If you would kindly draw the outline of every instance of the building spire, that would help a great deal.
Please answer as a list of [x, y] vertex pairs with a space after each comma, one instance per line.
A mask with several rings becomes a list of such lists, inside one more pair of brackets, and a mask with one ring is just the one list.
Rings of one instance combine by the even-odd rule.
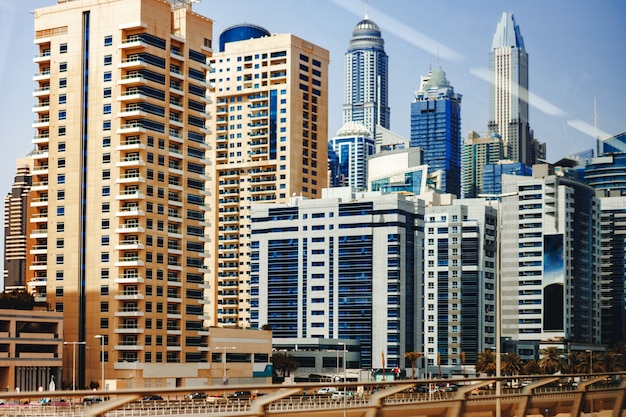
[[369, 5], [369, 0], [366, 0], [365, 18], [365, 19], [369, 19], [369, 11], [368, 13]]

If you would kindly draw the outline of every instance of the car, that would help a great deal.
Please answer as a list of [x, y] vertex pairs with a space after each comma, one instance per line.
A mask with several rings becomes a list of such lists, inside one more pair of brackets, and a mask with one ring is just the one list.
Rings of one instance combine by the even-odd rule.
[[141, 400], [146, 401], [160, 401], [164, 399], [161, 396], [157, 395], [150, 395], [145, 397]]
[[353, 396], [352, 392], [340, 391], [336, 391], [331, 394], [331, 399], [336, 400], [349, 399], [353, 398]]
[[99, 403], [105, 401], [105, 399], [104, 397], [96, 396], [87, 396], [83, 398], [82, 403], [84, 405], [89, 405]]
[[206, 399], [207, 397], [206, 393], [200, 392], [194, 392], [196, 393], [192, 393], [185, 396], [185, 399], [189, 399], [193, 400], [198, 399]]
[[317, 392], [318, 395], [330, 395], [337, 391], [338, 390], [334, 387], [321, 387]]
[[252, 395], [250, 391], [236, 391], [228, 396], [229, 401], [230, 400], [248, 400], [250, 399]]
[[227, 401], [229, 400], [225, 397], [217, 395], [210, 395], [212, 396], [207, 396], [206, 399], [207, 403], [217, 404], [221, 404], [229, 402]]

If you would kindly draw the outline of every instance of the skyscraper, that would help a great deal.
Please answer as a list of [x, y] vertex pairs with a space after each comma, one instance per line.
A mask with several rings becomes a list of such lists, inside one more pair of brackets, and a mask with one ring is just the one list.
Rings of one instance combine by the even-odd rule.
[[549, 165], [534, 165], [532, 177], [513, 175], [503, 175], [502, 190], [507, 196], [502, 198], [501, 227], [502, 336], [516, 342], [563, 341], [570, 340], [593, 344], [601, 343], [601, 305], [600, 266], [601, 254], [600, 205], [591, 187], [574, 180], [554, 175]]
[[361, 124], [357, 122], [348, 122], [337, 132], [336, 136], [330, 139], [329, 144], [329, 152], [334, 153], [332, 160], [336, 160], [336, 166], [330, 171], [333, 176], [331, 183], [332, 187], [347, 186], [353, 187], [356, 189], [364, 189], [367, 185], [367, 168], [366, 159], [375, 152], [375, 141], [370, 131]]
[[422, 280], [421, 261], [422, 255], [424, 202], [414, 197], [398, 193], [394, 194], [369, 193], [365, 196], [353, 192], [348, 188], [333, 188], [324, 191], [322, 198], [308, 200], [295, 197], [288, 204], [254, 205], [252, 239], [253, 292], [252, 325], [257, 328], [269, 323], [276, 338], [343, 339], [359, 340], [361, 349], [361, 368], [380, 368], [381, 353], [385, 358], [385, 366], [411, 367], [403, 353], [410, 351], [421, 351], [421, 336], [418, 323], [422, 314], [419, 300]]
[[384, 50], [384, 41], [382, 37], [380, 28], [366, 14], [365, 18], [358, 23], [354, 29], [349, 48], [345, 55], [345, 65], [343, 119], [344, 123], [354, 121], [362, 123], [376, 138], [376, 128], [378, 124], [389, 130], [390, 125], [390, 109], [388, 105], [388, 58]]
[[[36, 114], [30, 211], [30, 220], [34, 226], [29, 236], [29, 252], [34, 258], [27, 274], [38, 284], [37, 292], [54, 310], [63, 312], [64, 340], [74, 345], [77, 387], [87, 386], [86, 375], [97, 381], [103, 359], [107, 379], [137, 384], [167, 385], [175, 368], [178, 379], [205, 377], [209, 367], [208, 332], [203, 331], [203, 282], [205, 186], [207, 98], [212, 21], [191, 11], [191, 1], [131, 0], [58, 1], [57, 5], [35, 10], [36, 76]], [[64, 355], [64, 371], [72, 370], [72, 349]], [[101, 342], [105, 348], [101, 359]]]
[[497, 212], [481, 199], [452, 200], [451, 204], [434, 205], [426, 208], [424, 229], [425, 233], [424, 248], [424, 350], [429, 366], [439, 365], [444, 374], [465, 374], [464, 364], [474, 364], [479, 354], [495, 345], [495, 330], [493, 324], [496, 314], [495, 291], [496, 277], [495, 260], [495, 228]]
[[483, 192], [483, 173], [485, 165], [494, 163], [503, 159], [503, 150], [502, 141], [500, 137], [494, 133], [486, 137], [481, 137], [477, 132], [471, 131], [462, 146], [462, 198], [476, 198], [479, 194]]
[[328, 144], [327, 140], [328, 86], [329, 51], [291, 34], [278, 34], [267, 36], [268, 32], [255, 25], [250, 30], [241, 28], [251, 25], [243, 24], [226, 29], [220, 36], [225, 49], [214, 54], [211, 60], [212, 69], [210, 81], [214, 86], [214, 101], [210, 108], [214, 115], [215, 145], [212, 150], [212, 172], [210, 186], [211, 204], [216, 207], [208, 224], [212, 256], [207, 275], [211, 287], [206, 289], [210, 304], [206, 307], [210, 324], [215, 326], [250, 327], [250, 250], [251, 204], [262, 202], [285, 202], [294, 194], [313, 198], [321, 196], [321, 189], [327, 186]]
[[523, 163], [530, 167], [536, 160], [536, 145], [529, 124], [528, 91], [528, 57], [520, 29], [515, 20], [513, 14], [504, 12], [498, 24], [493, 38], [489, 64], [491, 75], [489, 115], [489, 130], [501, 136], [505, 147], [505, 158]]
[[428, 165], [430, 172], [441, 171], [442, 179], [442, 192], [461, 196], [461, 105], [462, 95], [454, 92], [453, 88], [446, 78], [445, 73], [439, 66], [432, 69], [428, 77], [423, 77], [420, 90], [415, 93], [415, 98], [411, 106], [411, 147], [420, 147], [424, 152], [424, 163]]
[[11, 190], [5, 199], [4, 252], [4, 289], [18, 288], [25, 289], [26, 285], [27, 241], [27, 234], [29, 222], [28, 215], [28, 199], [31, 186], [31, 173], [32, 158], [20, 158], [17, 164], [17, 170]]

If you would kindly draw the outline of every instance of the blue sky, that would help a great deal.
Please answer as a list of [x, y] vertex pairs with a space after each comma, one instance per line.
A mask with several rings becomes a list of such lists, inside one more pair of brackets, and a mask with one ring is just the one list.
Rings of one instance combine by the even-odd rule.
[[[369, 17], [381, 27], [390, 68], [391, 130], [408, 137], [410, 105], [421, 75], [427, 74], [429, 67], [440, 64], [457, 93], [462, 93], [462, 128], [464, 138], [469, 130], [486, 133], [489, 85], [484, 79], [493, 34], [503, 11], [513, 12], [522, 32], [529, 58], [531, 104], [530, 123], [538, 139], [548, 144], [548, 160], [553, 161], [594, 146], [594, 98], [596, 103], [600, 132], [612, 135], [626, 131], [626, 76], [624, 70], [626, 66], [626, 2], [618, 0], [583, 1], [579, 0], [521, 1], [499, 0], [368, 0]], [[343, 60], [354, 26], [365, 15], [366, 3], [362, 0], [203, 0], [193, 5], [195, 11], [214, 20], [214, 40], [229, 25], [246, 22], [258, 24], [275, 33], [292, 33], [329, 50], [331, 55], [329, 95], [329, 133], [332, 137], [341, 126], [341, 107], [343, 103]], [[33, 42], [33, 17], [30, 10], [55, 4], [57, 0], [0, 0], [0, 116], [3, 150], [0, 154], [0, 193], [4, 196], [10, 189], [18, 158], [32, 150], [33, 99], [31, 93], [35, 86], [31, 76], [37, 71], [32, 59], [36, 52]]]

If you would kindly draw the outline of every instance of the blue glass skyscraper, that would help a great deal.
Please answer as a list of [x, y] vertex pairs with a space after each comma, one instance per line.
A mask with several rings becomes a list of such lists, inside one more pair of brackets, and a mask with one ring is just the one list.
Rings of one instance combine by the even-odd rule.
[[376, 126], [380, 125], [389, 130], [390, 124], [390, 109], [388, 105], [388, 58], [384, 50], [384, 44], [379, 27], [366, 15], [364, 19], [359, 22], [354, 29], [349, 48], [345, 55], [345, 98], [343, 108], [343, 123], [354, 121], [362, 123], [376, 137]]
[[462, 95], [454, 92], [453, 88], [448, 81], [443, 70], [439, 67], [431, 70], [429, 77], [423, 78], [420, 90], [415, 93], [415, 99], [411, 105], [411, 147], [419, 147], [423, 149], [424, 155], [424, 163], [428, 165], [431, 173], [440, 170], [442, 174], [442, 191], [461, 196], [461, 105]]

